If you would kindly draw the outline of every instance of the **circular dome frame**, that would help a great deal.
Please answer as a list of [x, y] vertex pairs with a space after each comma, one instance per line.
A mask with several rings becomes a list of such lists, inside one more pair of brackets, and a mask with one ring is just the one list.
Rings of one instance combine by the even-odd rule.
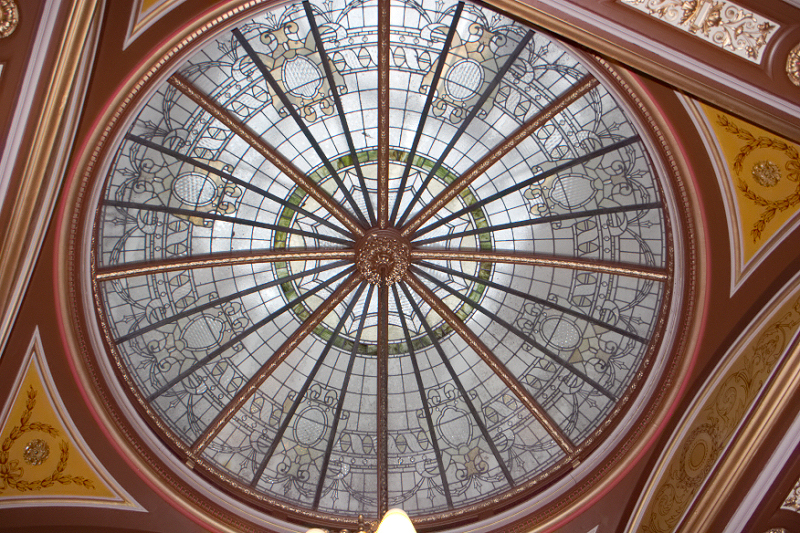
[[[458, 513], [437, 513], [417, 518], [416, 522], [424, 529], [445, 524], [457, 524], [490, 513], [501, 513], [511, 510], [524, 499], [543, 490], [542, 484], [549, 486], [557, 483], [566, 473], [574, 470], [583, 462], [590, 463], [596, 477], [598, 470], [605, 470], [618, 460], [623, 450], [635, 444], [637, 434], [642, 434], [645, 425], [651, 423], [654, 412], [663, 407], [659, 402], [666, 392], [659, 391], [650, 399], [640, 399], [636, 402], [647, 406], [641, 416], [633, 416], [635, 421], [626, 421], [624, 425], [636, 428], [619, 438], [613, 449], [604, 451], [603, 456], [611, 455], [617, 457], [610, 459], [598, 459], [591, 456], [592, 450], [601, 444], [597, 439], [599, 432], [612, 433], [616, 427], [629, 417], [630, 403], [639, 396], [638, 392], [645, 384], [648, 389], [656, 390], [661, 389], [646, 378], [634, 381], [636, 392], [629, 390], [615, 409], [616, 414], [581, 444], [581, 452], [562, 462], [557, 471], [550, 471], [539, 479], [532, 480], [487, 502], [475, 505]], [[73, 306], [85, 322], [77, 326], [77, 333], [80, 338], [91, 338], [94, 349], [89, 348], [84, 344], [82, 364], [87, 365], [93, 385], [104, 398], [100, 401], [110, 413], [116, 424], [124, 429], [127, 441], [140, 443], [136, 448], [156, 470], [166, 473], [176, 468], [162, 463], [172, 453], [179, 453], [178, 463], [186, 461], [186, 447], [172, 437], [169, 429], [152, 420], [153, 428], [160, 437], [170, 444], [173, 452], [165, 452], [164, 448], [155, 454], [161, 458], [154, 457], [146, 449], [152, 445], [143, 444], [136, 435], [141, 429], [135, 420], [130, 420], [133, 410], [146, 415], [147, 407], [128, 388], [121, 394], [111, 383], [115, 378], [127, 383], [130, 379], [123, 370], [115, 367], [110, 373], [104, 362], [95, 359], [94, 351], [99, 354], [106, 350], [113, 350], [109, 335], [96, 332], [93, 318], [85, 315], [85, 289], [88, 277], [85, 264], [73, 261], [70, 265], [72, 276], [69, 292]], [[121, 123], [131, 120], [138, 105], [131, 100], [135, 94], [137, 101], [145, 101], [141, 94], [151, 89], [145, 87], [145, 77], [150, 88], [158, 83], [150, 78], [163, 79], [168, 75], [157, 73], [174, 69], [174, 65], [191, 51], [187, 50], [175, 55], [179, 49], [187, 46], [200, 35], [195, 33], [161, 59], [136, 85], [121, 101], [110, 105], [113, 114], [104, 130], [98, 129], [98, 142], [95, 147], [91, 162], [77, 188], [73, 188], [75, 204], [75, 215], [66, 215], [70, 219], [67, 225], [73, 229], [69, 238], [71, 249], [86, 248], [90, 239], [85, 239], [79, 247], [76, 240], [92, 226], [90, 214], [93, 208], [80, 209], [90, 181], [103, 178], [105, 171], [95, 172], [95, 161], [106, 159], [110, 162], [112, 151], [119, 141], [111, 141], [112, 137], [119, 138], [127, 128]], [[260, 495], [240, 487], [238, 497], [259, 507], [265, 507], [269, 512], [289, 515], [294, 523], [305, 521], [339, 527], [351, 527], [356, 524], [353, 518], [338, 519], [329, 515], [305, 512], [274, 501], [267, 501]], [[654, 358], [668, 358], [663, 363], [664, 368], [656, 382], [674, 382], [675, 373], [681, 365], [677, 359], [681, 344], [685, 341], [685, 335], [673, 341], [670, 355], [664, 354], [659, 355], [661, 340], [651, 345], [643, 366], [651, 366]], [[622, 94], [629, 90], [621, 79], [614, 79], [618, 73], [603, 61], [595, 60], [593, 70], [607, 83], [611, 80], [622, 85]], [[685, 325], [691, 320], [691, 313], [677, 312], [672, 314], [682, 317], [683, 321], [680, 325], [667, 325], [667, 317], [661, 316], [657, 336], [663, 336], [666, 328], [676, 331], [686, 331]], [[678, 298], [685, 307], [692, 307], [694, 292], [694, 274], [683, 277], [685, 285]], [[555, 498], [547, 507], [555, 511], [567, 502], [585, 494], [587, 489], [582, 486]], [[214, 22], [204, 24], [205, 32], [217, 34], [217, 28], [209, 30], [217, 24], [230, 24], [229, 15], [218, 15], [210, 19]], [[664, 157], [664, 151], [670, 152], [668, 146], [656, 144], [664, 137], [650, 132], [651, 138], [645, 141], [661, 149], [660, 157]], [[183, 494], [191, 499], [193, 490], [186, 487], [185, 482], [168, 475]], [[639, 107], [638, 111], [647, 116], [648, 112], [633, 92], [624, 95], [634, 100], [632, 107]], [[220, 478], [219, 473], [211, 469], [198, 468], [207, 465], [193, 465], [209, 479]], [[669, 162], [661, 165], [674, 171], [667, 179], [677, 179], [674, 162], [669, 154], [664, 158]], [[249, 15], [257, 7], [250, 7], [236, 15], [237, 21]], [[683, 236], [691, 240], [695, 238], [693, 232], [685, 227], [691, 223], [685, 222]], [[693, 268], [695, 261], [685, 258], [681, 261], [684, 268]], [[677, 196], [684, 194], [681, 182], [673, 182]], [[673, 206], [676, 211], [683, 209], [683, 218], [687, 220], [685, 199], [683, 205]], [[693, 246], [687, 246], [687, 257], [693, 253]], [[96, 201], [89, 201], [88, 205], [96, 205]], [[221, 512], [217, 509], [212, 511], [212, 515]], [[626, 409], [621, 408], [624, 404], [628, 404]], [[130, 401], [128, 408], [123, 405]], [[590, 479], [593, 474], [586, 472]], [[656, 128], [655, 124], [651, 122], [650, 126]], [[673, 266], [674, 260], [667, 263]], [[87, 309], [94, 307], [93, 302]], [[84, 258], [90, 255], [81, 254]]]

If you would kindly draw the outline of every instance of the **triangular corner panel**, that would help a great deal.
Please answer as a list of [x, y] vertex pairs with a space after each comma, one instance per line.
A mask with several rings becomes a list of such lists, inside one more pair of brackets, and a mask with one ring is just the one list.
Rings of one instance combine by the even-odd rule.
[[790, 238], [791, 234], [800, 224], [800, 145], [708, 105], [698, 103], [712, 133], [722, 163], [719, 171], [726, 175], [720, 183], [725, 194], [724, 198], [733, 234], [731, 243], [734, 254], [734, 282], [737, 286], [783, 241]]
[[145, 511], [111, 476], [93, 454], [73, 424], [56, 389], [42, 349], [38, 328], [34, 334], [10, 395], [0, 417], [0, 508], [27, 506], [62, 506], [107, 507]]

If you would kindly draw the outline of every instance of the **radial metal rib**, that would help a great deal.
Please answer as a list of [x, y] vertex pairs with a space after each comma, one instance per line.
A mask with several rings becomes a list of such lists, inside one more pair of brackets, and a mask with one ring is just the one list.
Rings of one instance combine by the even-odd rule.
[[388, 383], [389, 379], [388, 370], [389, 346], [388, 329], [389, 323], [388, 288], [384, 277], [381, 281], [378, 291], [379, 303], [377, 341], [377, 442], [376, 450], [377, 454], [377, 480], [378, 516], [382, 517], [388, 510], [388, 471], [389, 467], [388, 454], [389, 439], [388, 434]]
[[200, 107], [245, 141], [281, 171], [346, 227], [349, 231], [358, 237], [363, 236], [364, 230], [360, 223], [317, 184], [305, 175], [283, 156], [278, 153], [260, 137], [228, 111], [196, 88], [187, 80], [179, 74], [173, 74], [168, 81], [172, 85], [193, 101]]
[[312, 213], [251, 183], [239, 179], [234, 176], [219, 169], [173, 150], [138, 136], [128, 133], [125, 138], [146, 147], [153, 149], [178, 160], [204, 170], [251, 191], [281, 205], [285, 208], [303, 215], [329, 228], [350, 238], [354, 238], [352, 234], [328, 220]]
[[[487, 428], [470, 398], [443, 349], [439, 340], [432, 330], [421, 310], [407, 288], [405, 283], [400, 282], [401, 288], [415, 313], [423, 326], [429, 338], [432, 342], [435, 348], [460, 394], [462, 400], [468, 408], [485, 441], [489, 447], [497, 462], [499, 467], [510, 486], [514, 487], [514, 481], [510, 471], [489, 433]], [[408, 278], [414, 277], [409, 275]]]
[[366, 220], [350, 192], [344, 184], [335, 168], [300, 116], [294, 106], [275, 79], [238, 28], [234, 28], [232, 32], [269, 85], [281, 101], [286, 111], [290, 114], [301, 131], [337, 185], [354, 212], [361, 222], [367, 224]]
[[[466, 326], [449, 307], [411, 273], [407, 272], [404, 280], [431, 308], [437, 314], [476, 352], [487, 365], [520, 400], [559, 446], [568, 455], [572, 454], [575, 450], [573, 443], [558, 425], [520, 382], [486, 346], [475, 333]], [[476, 303], [467, 299], [469, 304], [477, 307]]]
[[524, 252], [514, 252], [471, 250], [454, 250], [440, 249], [436, 250], [418, 249], [412, 249], [410, 256], [412, 261], [429, 260], [462, 261], [505, 263], [545, 266], [555, 268], [562, 268], [611, 274], [657, 281], [664, 281], [668, 278], [668, 274], [665, 270], [651, 267], [629, 264], [607, 262], [590, 259], [581, 259], [555, 256]]
[[599, 84], [591, 75], [587, 75], [555, 100], [549, 104], [495, 148], [449, 185], [430, 202], [425, 205], [400, 231], [405, 238], [412, 234], [423, 224], [452, 200], [475, 180], [503, 157], [554, 117]]
[[458, 22], [464, 6], [464, 2], [459, 2], [457, 6], [441, 52], [437, 61], [436, 66], [426, 100], [419, 121], [414, 139], [410, 150], [397, 192], [390, 219], [392, 223], [395, 222], [402, 199], [403, 191], [406, 185], [410, 172], [423, 132], [426, 121], [431, 108], [445, 63], [450, 50], [453, 38], [456, 32]]
[[[337, 405], [336, 410], [331, 423], [331, 427], [325, 452], [323, 456], [323, 463], [320, 469], [320, 476], [312, 506], [314, 510], [318, 509], [324, 487], [324, 482], [335, 442], [347, 392], [358, 350], [361, 343], [361, 338], [368, 313], [364, 312], [361, 317], [351, 351], [347, 369], [342, 384], [340, 388], [341, 392]], [[365, 301], [364, 309], [369, 309], [374, 288], [374, 285], [370, 285]]]
[[536, 342], [533, 338], [514, 327], [495, 313], [491, 312], [480, 304], [475, 302], [464, 295], [448, 286], [443, 282], [424, 272], [416, 268], [413, 270], [418, 274], [428, 279], [438, 287], [443, 289], [479, 311], [501, 325], [521, 339], [530, 344], [543, 353], [550, 359], [576, 376], [613, 401], [617, 401], [612, 392], [567, 361], [547, 349], [540, 343]]
[[315, 261], [330, 260], [354, 260], [355, 252], [351, 249], [278, 249], [274, 250], [252, 250], [183, 257], [177, 259], [154, 262], [132, 263], [116, 266], [99, 268], [94, 278], [99, 281], [106, 281], [128, 277], [158, 274], [172, 271], [223, 266], [231, 266], [260, 263], [309, 260]]
[[256, 391], [278, 366], [280, 366], [296, 347], [321, 323], [323, 319], [341, 303], [344, 299], [363, 280], [357, 270], [330, 295], [282, 345], [217, 416], [209, 425], [192, 446], [192, 454], [198, 456], [243, 405]]
[[412, 240], [448, 222], [480, 208], [507, 195], [542, 181], [548, 177], [583, 163], [638, 142], [639, 136], [634, 136], [611, 144], [605, 147], [555, 166], [528, 179], [515, 184], [510, 187], [435, 221], [414, 233]]
[[489, 279], [485, 279], [453, 269], [424, 261], [418, 265], [451, 275], [460, 277], [477, 283], [482, 284], [521, 298], [526, 299], [535, 303], [577, 318], [632, 339], [642, 343], [647, 343], [649, 340], [632, 332], [604, 322], [588, 315], [560, 305], [552, 301], [529, 294], [497, 283]]
[[265, 283], [257, 285], [248, 289], [235, 292], [224, 297], [209, 301], [204, 304], [188, 309], [147, 325], [136, 330], [130, 331], [126, 334], [114, 340], [117, 345], [156, 329], [165, 325], [201, 312], [224, 304], [238, 298], [241, 298], [250, 294], [302, 278], [315, 275], [332, 269], [344, 266], [349, 263], [346, 261], [339, 261], [290, 275], [281, 277]]
[[495, 90], [513, 63], [517, 59], [533, 36], [533, 31], [529, 30], [509, 57], [504, 65], [498, 72], [492, 81], [486, 89], [479, 100], [474, 106], [450, 141], [437, 161], [433, 166], [417, 192], [415, 194], [397, 224], [402, 226], [416, 203], [420, 199], [422, 194], [451, 151], [474, 118], [482, 108], [484, 104]]
[[236, 224], [267, 229], [277, 232], [281, 232], [300, 235], [314, 239], [347, 245], [351, 245], [352, 241], [344, 239], [279, 225], [259, 222], [244, 218], [225, 216], [210, 212], [205, 212], [160, 205], [144, 204], [132, 202], [113, 200], [104, 200], [103, 206], [150, 211], [208, 220], [214, 220]]
[[321, 353], [317, 358], [303, 385], [296, 395], [292, 404], [286, 413], [280, 426], [267, 451], [261, 461], [250, 484], [254, 488], [263, 474], [269, 461], [279, 445], [295, 414], [312, 384], [316, 375], [322, 366], [327, 356], [352, 312], [365, 287], [365, 283], [361, 283], [326, 343]]
[[[380, 228], [388, 227], [389, 211], [389, 162], [390, 158], [389, 147], [389, 92], [390, 88], [389, 73], [390, 33], [390, 13], [391, 9], [390, 0], [378, 0], [378, 153], [377, 160], [378, 202], [378, 224]], [[381, 512], [379, 501], [379, 517], [384, 516]]]
[[456, 232], [420, 240], [414, 241], [415, 246], [420, 246], [439, 242], [506, 230], [521, 227], [540, 225], [580, 218], [586, 218], [623, 213], [649, 210], [662, 208], [662, 204], [658, 202], [589, 210], [576, 213], [571, 213], [520, 220], [513, 222], [488, 226], [460, 232]]
[[338, 89], [335, 82], [329, 59], [314, 16], [310, 2], [308, 0], [304, 0], [303, 4], [321, 60], [332, 96], [338, 113], [340, 117], [343, 130], [351, 155], [371, 224], [375, 224], [376, 220], [368, 188], [361, 167], [342, 104]]
[[425, 395], [425, 390], [419, 366], [404, 312], [401, 303], [396, 283], [392, 287], [397, 308], [413, 368], [421, 403], [426, 420], [431, 443], [434, 451], [448, 508], [453, 508], [453, 504], [449, 484], [447, 479], [443, 461], [436, 434], [436, 430], [430, 410], [428, 400]]

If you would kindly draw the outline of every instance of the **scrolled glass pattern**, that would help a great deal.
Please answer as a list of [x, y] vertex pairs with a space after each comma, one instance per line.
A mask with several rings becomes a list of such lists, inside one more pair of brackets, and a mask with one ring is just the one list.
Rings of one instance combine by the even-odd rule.
[[[644, 368], [670, 301], [670, 238], [660, 183], [636, 129], [610, 92], [571, 51], [548, 36], [477, 5], [438, 0], [383, 0], [285, 4], [242, 20], [195, 51], [141, 108], [119, 146], [104, 186], [95, 229], [95, 291], [116, 361], [163, 432], [232, 489], [309, 512], [340, 516], [377, 515], [387, 505], [401, 507], [412, 517], [469, 512], [522, 486], [531, 487], [585, 455]], [[378, 397], [380, 372], [388, 373], [384, 402]], [[388, 55], [379, 52], [388, 27]]]

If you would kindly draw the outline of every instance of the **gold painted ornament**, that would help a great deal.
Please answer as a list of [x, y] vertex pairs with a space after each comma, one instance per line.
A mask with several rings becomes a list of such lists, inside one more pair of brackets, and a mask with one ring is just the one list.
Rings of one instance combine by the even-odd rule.
[[19, 10], [14, 0], [0, 0], [0, 38], [5, 38], [10, 36], [17, 28], [19, 21]]
[[800, 88], [800, 43], [789, 52], [787, 59], [786, 68], [787, 75], [792, 83]]
[[49, 456], [50, 449], [48, 444], [43, 439], [34, 439], [27, 444], [24, 450], [23, 455], [25, 462], [31, 465], [40, 465], [46, 461]]

